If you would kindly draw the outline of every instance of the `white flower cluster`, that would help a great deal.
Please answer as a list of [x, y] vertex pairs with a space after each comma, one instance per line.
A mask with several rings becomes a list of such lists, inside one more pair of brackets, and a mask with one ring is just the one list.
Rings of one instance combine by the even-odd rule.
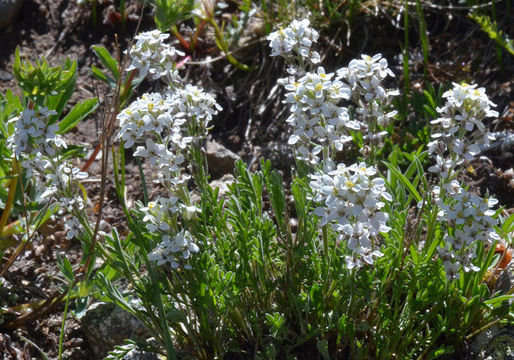
[[194, 244], [191, 236], [188, 232], [180, 231], [173, 240], [167, 233], [175, 231], [179, 222], [191, 220], [199, 210], [190, 204], [188, 191], [185, 185], [190, 176], [185, 173], [187, 151], [199, 146], [200, 140], [206, 136], [211, 119], [222, 109], [216, 102], [214, 96], [205, 92], [199, 87], [182, 83], [176, 72], [174, 61], [177, 55], [184, 55], [162, 42], [169, 36], [156, 31], [151, 31], [140, 35], [136, 44], [130, 51], [133, 61], [128, 70], [139, 69], [141, 73], [150, 72], [155, 79], [165, 75], [170, 88], [164, 93], [156, 93], [144, 94], [117, 115], [120, 125], [118, 138], [123, 140], [125, 148], [137, 146], [133, 156], [145, 158], [154, 166], [158, 168], [155, 181], [161, 184], [171, 192], [171, 196], [167, 198], [161, 197], [140, 209], [147, 230], [155, 235], [160, 236], [162, 241], [149, 257], [160, 265], [169, 262], [174, 269], [180, 265], [176, 252], [182, 252], [182, 259], [188, 259], [191, 253], [198, 252], [198, 247]]
[[15, 122], [15, 128], [14, 132], [7, 140], [7, 146], [19, 157], [23, 154], [35, 156], [39, 154], [46, 156], [54, 156], [56, 153], [56, 148], [67, 148], [63, 138], [55, 132], [59, 130], [58, 124], [47, 125], [49, 118], [57, 112], [42, 107], [37, 111], [30, 109], [25, 109], [21, 112], [19, 117], [12, 118], [9, 122]]
[[46, 198], [52, 195], [61, 208], [59, 211], [61, 215], [66, 212], [72, 216], [64, 216], [64, 225], [66, 232], [66, 238], [69, 239], [76, 237], [82, 233], [83, 227], [76, 215], [84, 210], [86, 203], [82, 197], [78, 184], [79, 181], [88, 177], [88, 173], [80, 171], [78, 168], [72, 166], [67, 162], [57, 158], [56, 161], [45, 160], [44, 169], [37, 169], [40, 173], [44, 173], [46, 178], [45, 185], [45, 190], [40, 198]]
[[363, 261], [367, 264], [373, 264], [375, 258], [384, 255], [377, 249], [379, 245], [378, 241], [380, 232], [387, 233], [390, 229], [387, 225], [389, 218], [387, 213], [380, 211], [385, 204], [382, 200], [391, 201], [392, 197], [387, 193], [384, 179], [376, 177], [377, 171], [374, 167], [369, 167], [363, 162], [348, 167], [339, 163], [335, 169], [328, 168], [324, 171], [311, 176], [310, 186], [315, 194], [313, 200], [322, 202], [324, 206], [315, 209], [315, 214], [321, 217], [321, 225], [329, 224], [332, 229], [338, 233], [339, 241], [344, 241], [348, 249], [353, 252], [353, 256], [346, 256], [345, 260], [349, 269], [363, 266]]
[[[353, 59], [348, 67], [342, 68], [333, 73], [326, 73], [324, 68], [320, 66], [315, 72], [306, 72], [302, 68], [307, 62], [319, 63], [319, 54], [313, 56], [312, 44], [318, 40], [318, 33], [310, 28], [308, 19], [300, 21], [295, 20], [284, 30], [280, 30], [269, 35], [268, 39], [272, 48], [272, 56], [280, 55], [291, 61], [296, 68], [288, 70], [290, 76], [278, 81], [287, 91], [284, 103], [289, 104], [291, 114], [287, 120], [293, 130], [288, 143], [294, 145], [296, 158], [314, 165], [321, 163], [321, 156], [330, 157], [330, 152], [342, 150], [344, 143], [351, 141], [350, 130], [362, 131], [365, 144], [361, 150], [364, 154], [369, 153], [370, 145], [377, 145], [386, 133], [378, 128], [388, 125], [389, 120], [398, 112], [385, 110], [390, 106], [392, 99], [398, 92], [385, 89], [382, 83], [387, 76], [394, 76], [385, 59], [379, 54], [372, 57], [365, 55], [360, 59]], [[352, 105], [354, 111], [349, 111], [348, 105]], [[295, 64], [295, 56], [300, 60]]]
[[7, 140], [7, 144], [27, 171], [28, 177], [34, 174], [43, 178], [38, 187], [42, 189], [41, 199], [45, 199], [51, 196], [53, 201], [61, 207], [61, 213], [65, 210], [72, 215], [66, 218], [64, 226], [67, 231], [66, 237], [70, 239], [80, 234], [82, 227], [81, 223], [73, 214], [84, 209], [85, 203], [78, 188], [78, 181], [87, 178], [88, 174], [72, 166], [58, 155], [58, 151], [67, 147], [63, 137], [55, 133], [60, 129], [56, 123], [48, 125], [48, 119], [57, 112], [41, 107], [36, 111], [32, 109], [24, 109], [19, 116], [10, 120], [11, 122], [15, 121], [15, 131]]
[[188, 178], [178, 176], [178, 172], [185, 159], [182, 153], [193, 140], [195, 136], [204, 136], [207, 131], [208, 125], [212, 118], [221, 108], [216, 102], [213, 96], [192, 85], [187, 85], [182, 88], [178, 87], [169, 91], [163, 96], [158, 93], [145, 94], [119, 113], [117, 117], [120, 123], [120, 131], [117, 137], [124, 140], [124, 147], [128, 148], [144, 140], [145, 146], [138, 146], [134, 155], [146, 158], [159, 169], [157, 181], [166, 184], [176, 185], [184, 182]]
[[490, 140], [494, 140], [485, 127], [482, 121], [487, 117], [498, 116], [498, 112], [491, 110], [491, 106], [496, 106], [488, 98], [483, 88], [476, 88], [476, 85], [469, 85], [465, 83], [459, 85], [454, 83], [453, 89], [444, 93], [443, 97], [447, 99], [445, 106], [437, 109], [441, 117], [430, 122], [436, 126], [431, 138], [435, 139], [428, 144], [430, 154], [435, 154], [436, 163], [428, 171], [440, 174], [444, 178], [452, 174], [455, 167], [465, 161], [472, 161], [480, 152], [480, 144], [488, 145]]
[[212, 119], [222, 108], [216, 101], [213, 95], [205, 92], [201, 88], [187, 83], [183, 88], [177, 88], [173, 93], [171, 97], [174, 109], [170, 110], [177, 116], [185, 117], [193, 133], [202, 136], [207, 134], [209, 123]]
[[[386, 126], [392, 117], [396, 115], [396, 111], [389, 112], [385, 110], [390, 104], [393, 96], [399, 93], [395, 91], [390, 91], [383, 88], [382, 82], [388, 75], [393, 76], [392, 72], [387, 66], [387, 61], [379, 54], [372, 57], [364, 55], [362, 60], [351, 60], [349, 67], [340, 69], [335, 73], [326, 73], [323, 67], [318, 67], [315, 73], [308, 72], [298, 79], [294, 76], [278, 80], [287, 91], [284, 103], [289, 104], [291, 114], [286, 121], [292, 127], [292, 133], [289, 139], [289, 144], [296, 146], [296, 157], [301, 160], [309, 162], [314, 165], [319, 163], [323, 149], [334, 149], [338, 151], [342, 151], [344, 143], [351, 141], [350, 130], [361, 131], [366, 145], [379, 143], [386, 131], [378, 132], [377, 125]], [[353, 118], [347, 106], [340, 104], [345, 100], [351, 100], [355, 109]]]
[[272, 48], [271, 56], [283, 56], [290, 59], [293, 56], [298, 56], [300, 61], [306, 60], [313, 64], [316, 64], [320, 62], [320, 57], [319, 53], [311, 49], [312, 44], [318, 40], [319, 36], [318, 32], [310, 27], [310, 22], [307, 18], [300, 21], [295, 20], [285, 29], [281, 29], [268, 35], [267, 40], [271, 41], [269, 46]]
[[[159, 266], [168, 263], [172, 268], [176, 269], [180, 267], [181, 263], [188, 260], [192, 253], [199, 253], [199, 247], [194, 242], [192, 235], [187, 230], [182, 230], [172, 238], [167, 235], [162, 236], [162, 240], [154, 250], [148, 255], [148, 259], [152, 261], [156, 261]], [[186, 264], [184, 268], [189, 269], [192, 267]]]
[[444, 185], [443, 190], [449, 200], [446, 204], [440, 196], [442, 189], [436, 186], [432, 193], [433, 199], [439, 207], [438, 219], [446, 225], [446, 233], [444, 237], [444, 247], [438, 248], [439, 256], [443, 262], [448, 280], [458, 279], [460, 275], [458, 271], [462, 268], [465, 272], [481, 270], [476, 266], [472, 264], [471, 260], [476, 257], [476, 243], [481, 242], [488, 244], [500, 239], [493, 227], [498, 223], [493, 217], [495, 213], [491, 208], [499, 202], [495, 199], [489, 198], [483, 198], [464, 189], [455, 179], [449, 184]]
[[172, 215], [177, 213], [180, 208], [179, 198], [174, 196], [167, 197], [169, 198], [160, 197], [153, 201], [148, 203], [148, 206], [140, 209], [145, 215], [143, 220], [146, 224], [147, 230], [154, 233], [159, 231], [166, 232], [170, 230], [170, 226], [168, 222]]
[[[337, 105], [342, 99], [349, 99], [351, 95], [349, 87], [337, 79], [333, 79], [333, 73], [326, 74], [323, 67], [318, 67], [317, 73], [307, 73], [297, 80], [292, 76], [284, 80], [285, 88], [288, 92], [283, 103], [290, 104], [291, 115], [286, 121], [292, 128], [292, 133], [289, 139], [288, 143], [297, 147], [297, 158], [315, 164], [319, 164], [319, 154], [323, 147], [333, 146], [338, 150], [342, 150], [344, 143], [352, 139], [348, 134], [347, 128], [360, 130], [359, 124], [349, 119], [348, 109]], [[316, 144], [312, 150], [310, 148], [312, 143]]]
[[337, 78], [346, 81], [350, 86], [351, 90], [352, 100], [356, 107], [357, 118], [360, 120], [362, 129], [366, 132], [369, 125], [375, 123], [381, 126], [386, 126], [392, 117], [396, 115], [397, 111], [386, 112], [385, 110], [391, 103], [393, 97], [400, 93], [396, 90], [388, 90], [383, 87], [382, 83], [387, 76], [394, 77], [394, 73], [388, 68], [387, 60], [380, 54], [377, 54], [372, 57], [367, 55], [362, 55], [360, 59], [355, 59], [351, 60], [347, 68], [342, 68], [337, 71]]
[[143, 139], [147, 139], [154, 134], [160, 134], [167, 131], [171, 134], [176, 134], [175, 139], [181, 139], [181, 126], [186, 120], [180, 116], [173, 116], [172, 111], [174, 106], [171, 98], [166, 94], [164, 98], [160, 93], [145, 93], [144, 95], [133, 102], [119, 113], [117, 117], [121, 129], [118, 135], [119, 138], [123, 139], [125, 148], [131, 148], [136, 142], [140, 142]]
[[169, 38], [169, 34], [164, 34], [157, 30], [152, 31], [144, 32], [136, 36], [136, 44], [131, 47], [129, 54], [132, 60], [131, 64], [127, 69], [128, 71], [138, 69], [140, 76], [144, 77], [147, 73], [151, 74], [153, 79], [157, 79], [166, 76], [171, 84], [181, 80], [175, 67], [176, 60], [178, 56], [184, 56], [184, 53], [163, 42]]

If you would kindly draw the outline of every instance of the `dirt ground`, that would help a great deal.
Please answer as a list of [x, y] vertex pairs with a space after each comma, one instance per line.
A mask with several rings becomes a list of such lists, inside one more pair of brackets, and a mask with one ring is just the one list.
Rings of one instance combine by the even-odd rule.
[[[10, 29], [0, 30], [0, 94], [9, 89], [17, 91], [16, 82], [12, 74], [13, 56], [16, 47], [20, 46], [20, 54], [32, 60], [44, 55], [52, 65], [58, 65], [66, 56], [78, 61], [77, 89], [70, 102], [70, 106], [82, 100], [99, 95], [102, 104], [111, 94], [107, 86], [94, 79], [89, 70], [91, 65], [99, 65], [91, 50], [91, 46], [101, 44], [112, 52], [116, 49], [116, 36], [121, 49], [125, 49], [136, 29], [142, 7], [138, 1], [127, 1], [128, 14], [126, 28], [122, 30], [116, 6], [109, 0], [100, 0], [96, 29], [93, 25], [91, 5], [79, 6], [73, 0], [25, 0], [20, 16]], [[282, 122], [284, 115], [280, 92], [274, 87], [277, 78], [282, 75], [280, 61], [265, 59], [269, 53], [266, 42], [257, 33], [247, 34], [253, 42], [237, 55], [240, 60], [258, 68], [252, 73], [242, 73], [221, 60], [202, 65], [192, 65], [186, 68], [186, 77], [215, 93], [224, 110], [215, 120], [212, 138], [238, 154], [249, 163], [258, 164], [261, 158], [271, 158], [275, 167], [287, 172], [293, 160], [286, 142], [287, 130]], [[477, 28], [470, 29], [464, 13], [456, 12], [451, 20], [442, 17], [443, 10], [427, 9], [427, 20], [430, 33], [438, 35], [431, 38], [431, 51], [427, 80], [437, 83], [466, 80], [485, 87], [501, 116], [489, 125], [493, 131], [514, 131], [514, 99], [512, 95], [514, 67], [513, 57], [505, 53], [502, 68], [498, 64], [495, 48], [490, 39]], [[2, 302], [12, 306], [44, 300], [58, 288], [60, 281], [56, 261], [56, 254], [65, 251], [72, 262], [79, 263], [81, 255], [80, 245], [65, 239], [61, 224], [53, 224], [45, 236], [34, 242], [13, 265], [6, 275], [4, 285], [10, 291], [0, 295]], [[373, 25], [365, 22], [353, 27], [351, 44], [347, 45], [344, 32], [333, 39], [322, 37], [326, 67], [345, 64], [361, 52], [372, 54], [381, 51], [389, 61], [397, 77], [392, 85], [402, 87], [400, 52], [402, 33], [385, 20]], [[0, 329], [0, 351], [6, 359], [39, 357], [38, 352], [22, 338], [32, 340], [51, 357], [56, 357], [62, 320], [63, 306], [58, 306], [51, 313], [14, 331]], [[474, 171], [464, 174], [469, 184], [483, 194], [490, 191], [510, 213], [514, 205], [514, 188], [510, 184], [512, 176], [508, 170], [514, 166], [514, 145], [506, 149], [495, 149], [486, 154], [488, 158], [473, 162]], [[69, 315], [66, 325], [64, 343], [65, 357], [69, 359], [94, 359], [88, 343], [78, 321]], [[97, 143], [103, 115], [101, 109], [80, 124], [67, 138], [70, 143], [86, 146], [90, 152]], [[123, 232], [122, 212], [118, 205], [111, 180], [108, 185], [104, 221]], [[423, 62], [419, 47], [411, 48], [412, 68], [412, 88], [420, 90], [423, 86]], [[143, 198], [139, 188], [139, 177], [134, 163], [128, 163], [128, 183], [129, 197], [135, 200]], [[90, 168], [87, 189], [90, 197], [94, 202], [99, 193], [100, 164], [96, 163]], [[151, 9], [146, 9], [143, 13], [141, 30], [152, 29]], [[139, 92], [151, 90], [152, 84], [144, 82]], [[193, 61], [202, 60], [203, 54], [193, 54]], [[180, 30], [188, 32], [187, 26]], [[384, 49], [384, 40], [389, 45]], [[205, 39], [206, 47], [210, 39]]]

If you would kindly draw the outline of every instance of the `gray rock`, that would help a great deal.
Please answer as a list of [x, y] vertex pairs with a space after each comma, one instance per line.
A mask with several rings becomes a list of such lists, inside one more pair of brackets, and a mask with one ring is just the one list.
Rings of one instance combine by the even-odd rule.
[[123, 344], [125, 339], [136, 337], [146, 338], [150, 336], [149, 332], [142, 322], [131, 314], [124, 310], [114, 304], [108, 303], [96, 303], [91, 306], [81, 320], [83, 330], [93, 351], [97, 356], [102, 357], [106, 355], [114, 346]]
[[207, 159], [208, 163], [209, 171], [213, 178], [217, 179], [226, 174], [231, 174], [234, 169], [234, 164], [240, 157], [222, 145], [216, 142], [212, 141], [207, 141]]
[[130, 352], [125, 355], [122, 359], [123, 360], [162, 360], [162, 358], [156, 354], [148, 352], [144, 352], [136, 350], [131, 350]]
[[231, 174], [227, 174], [218, 179], [210, 182], [210, 186], [214, 189], [219, 188], [219, 192], [218, 195], [220, 198], [224, 198], [229, 189], [228, 185], [232, 184], [235, 180], [234, 176]]
[[506, 325], [508, 326], [493, 326], [490, 328], [477, 335], [471, 345], [471, 350], [475, 355], [474, 359], [479, 360], [514, 360], [514, 327]]
[[495, 284], [494, 292], [497, 293], [505, 293], [511, 289], [514, 285], [514, 266], [510, 265], [511, 266], [507, 266], [507, 268], [502, 271], [497, 280]]
[[0, 28], [5, 28], [12, 24], [16, 18], [20, 10], [24, 0], [0, 0]]

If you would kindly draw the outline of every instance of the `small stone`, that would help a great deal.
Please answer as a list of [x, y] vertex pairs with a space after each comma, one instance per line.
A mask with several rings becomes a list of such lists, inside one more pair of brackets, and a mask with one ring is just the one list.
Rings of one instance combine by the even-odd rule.
[[471, 345], [471, 350], [475, 357], [469, 357], [478, 360], [514, 360], [514, 327], [507, 325], [503, 325], [497, 326], [495, 325], [476, 336]]
[[510, 266], [507, 266], [501, 273], [498, 277], [498, 278], [495, 284], [494, 292], [505, 293], [507, 292], [513, 287], [514, 283], [514, 267]]
[[144, 352], [136, 350], [131, 350], [130, 352], [125, 355], [122, 359], [123, 360], [161, 360], [163, 359], [156, 354], [148, 352]]
[[12, 24], [16, 18], [20, 10], [24, 0], [0, 0], [0, 28], [5, 28]]
[[111, 232], [111, 227], [109, 223], [106, 220], [102, 219], [101, 218], [99, 226], [99, 230], [102, 231], [107, 234]]
[[228, 191], [229, 190], [228, 185], [232, 184], [235, 180], [234, 176], [231, 174], [227, 174], [225, 175], [219, 179], [210, 182], [210, 186], [214, 189], [219, 188], [219, 192], [218, 194], [219, 198], [223, 198]]
[[217, 179], [226, 174], [231, 174], [233, 171], [235, 162], [240, 159], [240, 157], [222, 145], [216, 142], [212, 141], [207, 141], [207, 158], [209, 171], [213, 178]]
[[5, 82], [7, 82], [13, 79], [13, 75], [8, 72], [4, 70], [0, 69], [0, 81]]
[[105, 356], [114, 346], [123, 344], [125, 339], [130, 339], [137, 336], [138, 337], [145, 338], [150, 336], [149, 331], [142, 322], [133, 315], [112, 303], [102, 303], [100, 302], [92, 305], [81, 320], [83, 330], [94, 353], [99, 357]]

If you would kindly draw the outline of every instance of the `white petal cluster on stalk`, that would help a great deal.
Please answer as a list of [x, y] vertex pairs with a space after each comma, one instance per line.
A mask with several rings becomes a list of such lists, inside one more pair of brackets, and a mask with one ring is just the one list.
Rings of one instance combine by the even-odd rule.
[[87, 178], [88, 174], [74, 167], [67, 161], [62, 158], [58, 153], [67, 147], [63, 137], [57, 133], [60, 127], [55, 123], [49, 124], [50, 117], [57, 113], [41, 106], [38, 110], [24, 108], [19, 117], [12, 118], [9, 122], [15, 122], [14, 132], [7, 140], [7, 146], [15, 155], [27, 172], [27, 176], [35, 176], [39, 178], [38, 187], [42, 190], [41, 199], [50, 199], [51, 203], [61, 206], [61, 213], [64, 209], [71, 214], [65, 221], [64, 225], [67, 232], [66, 238], [70, 239], [78, 235], [82, 229], [82, 225], [74, 214], [84, 209], [85, 203], [78, 186], [78, 181]]
[[[187, 230], [182, 230], [172, 238], [167, 235], [162, 236], [162, 240], [154, 250], [148, 255], [148, 259], [152, 261], [156, 261], [158, 265], [163, 265], [167, 263], [174, 269], [179, 268], [181, 264], [189, 259], [192, 253], [198, 253], [200, 248], [196, 245], [192, 236]], [[192, 268], [188, 265], [185, 265], [184, 268]]]
[[[200, 251], [187, 231], [181, 231], [172, 239], [169, 234], [177, 230], [178, 224], [192, 220], [200, 209], [190, 203], [186, 181], [191, 177], [186, 173], [187, 165], [185, 160], [190, 158], [191, 151], [198, 148], [207, 134], [211, 119], [222, 109], [211, 94], [196, 86], [182, 83], [177, 76], [172, 82], [168, 73], [168, 90], [162, 93], [148, 93], [139, 98], [118, 114], [120, 129], [117, 137], [123, 140], [125, 148], [135, 147], [134, 156], [143, 158], [158, 169], [155, 173], [155, 181], [161, 184], [170, 191], [171, 196], [166, 198], [161, 197], [139, 209], [147, 230], [155, 236], [160, 238], [161, 242], [149, 257], [160, 265], [168, 263], [175, 269], [193, 253]], [[164, 73], [156, 69], [157, 64], [167, 71], [171, 68], [174, 58], [169, 57], [165, 66], [158, 62], [163, 59], [158, 56], [163, 48], [169, 49], [163, 42], [168, 36], [156, 31], [142, 34], [131, 54], [139, 62], [131, 68], [139, 68], [144, 73], [146, 68], [156, 78]]]
[[176, 69], [175, 64], [178, 56], [184, 56], [184, 53], [176, 49], [170, 45], [163, 42], [169, 38], [169, 34], [162, 33], [158, 30], [152, 30], [135, 36], [136, 42], [130, 49], [129, 54], [132, 60], [131, 64], [127, 69], [128, 71], [138, 69], [140, 76], [145, 76], [149, 72], [154, 80], [166, 76], [172, 82], [181, 81]]
[[384, 200], [391, 201], [392, 197], [387, 193], [384, 180], [377, 176], [376, 168], [368, 166], [363, 162], [348, 167], [339, 163], [335, 169], [327, 169], [311, 176], [310, 185], [314, 193], [314, 200], [322, 203], [324, 205], [315, 209], [315, 214], [321, 217], [321, 225], [329, 224], [332, 229], [338, 233], [339, 241], [344, 242], [347, 248], [353, 252], [353, 256], [346, 256], [347, 268], [359, 267], [363, 265], [363, 261], [367, 264], [373, 264], [375, 258], [383, 255], [378, 249], [380, 232], [385, 233], [391, 229], [387, 226], [389, 215], [381, 210], [385, 204]]
[[[341, 68], [335, 73], [326, 73], [324, 68], [319, 66], [315, 72], [295, 71], [291, 76], [278, 80], [287, 91], [283, 103], [290, 105], [290, 115], [286, 121], [290, 125], [292, 132], [288, 142], [295, 147], [295, 156], [299, 159], [315, 165], [320, 164], [321, 156], [326, 154], [321, 150], [336, 151], [341, 151], [345, 143], [352, 141], [351, 131], [362, 131], [365, 144], [363, 152], [371, 145], [379, 144], [386, 132], [379, 130], [378, 126], [382, 127], [387, 125], [391, 119], [398, 112], [386, 110], [391, 104], [393, 97], [399, 92], [384, 89], [382, 82], [387, 76], [394, 76], [392, 72], [387, 66], [387, 61], [378, 54], [373, 57], [365, 56], [360, 60], [352, 60], [347, 68]], [[348, 106], [352, 106], [354, 111], [350, 112]]]
[[160, 93], [145, 93], [144, 95], [133, 102], [119, 113], [117, 117], [121, 128], [118, 137], [123, 139], [125, 148], [130, 148], [137, 142], [163, 132], [175, 132], [180, 133], [180, 128], [186, 121], [183, 116], [172, 116], [173, 100], [168, 96], [163, 97]]
[[119, 113], [117, 117], [120, 123], [120, 130], [117, 137], [123, 139], [125, 148], [129, 148], [144, 141], [144, 145], [137, 146], [134, 155], [148, 159], [152, 165], [158, 166], [159, 170], [156, 181], [167, 184], [179, 184], [187, 180], [187, 176], [179, 176], [178, 173], [185, 160], [183, 152], [196, 137], [202, 137], [206, 135], [211, 118], [218, 113], [221, 108], [216, 102], [213, 95], [207, 93], [195, 86], [189, 84], [182, 87], [177, 87], [168, 91], [163, 95], [156, 93], [145, 94], [133, 102], [126, 108]]
[[66, 144], [64, 140], [60, 135], [55, 133], [59, 130], [59, 126], [55, 123], [50, 125], [48, 123], [49, 118], [57, 112], [44, 108], [39, 108], [39, 110], [25, 109], [21, 112], [19, 117], [11, 119], [10, 122], [15, 122], [15, 128], [14, 132], [7, 140], [7, 145], [19, 158], [22, 154], [31, 155], [41, 154], [47, 156], [54, 156], [57, 149], [66, 148]]
[[183, 88], [178, 88], [172, 92], [170, 97], [174, 108], [172, 111], [176, 116], [179, 114], [184, 117], [189, 121], [195, 123], [193, 124], [204, 136], [208, 130], [208, 126], [214, 115], [218, 114], [218, 112], [222, 110], [221, 106], [217, 103], [213, 95], [205, 92], [201, 88], [187, 83]]
[[144, 214], [143, 220], [146, 224], [147, 230], [154, 233], [159, 231], [166, 232], [170, 230], [169, 221], [173, 214], [176, 214], [181, 208], [179, 197], [173, 196], [169, 197], [160, 197], [153, 201], [148, 203], [148, 206], [140, 209]]
[[436, 163], [429, 171], [440, 174], [444, 178], [452, 172], [455, 167], [465, 161], [472, 161], [480, 152], [480, 146], [489, 144], [490, 140], [494, 139], [488, 132], [483, 122], [484, 118], [498, 116], [498, 113], [490, 108], [496, 105], [488, 99], [484, 88], [477, 88], [477, 85], [459, 84], [454, 83], [452, 89], [444, 93], [443, 97], [447, 99], [445, 106], [437, 109], [441, 117], [432, 121], [434, 128], [432, 136], [433, 140], [428, 145], [429, 153], [434, 154]]
[[348, 67], [337, 70], [337, 79], [348, 83], [352, 92], [352, 101], [356, 106], [357, 119], [361, 122], [361, 126], [366, 132], [369, 125], [375, 123], [381, 126], [386, 126], [392, 117], [396, 115], [398, 111], [387, 111], [386, 109], [391, 103], [394, 96], [398, 95], [398, 90], [389, 90], [383, 87], [382, 82], [389, 76], [394, 78], [394, 74], [388, 67], [387, 61], [381, 54], [377, 54], [372, 57], [367, 55], [361, 55], [361, 59], [354, 59], [350, 61]]
[[[494, 217], [495, 212], [492, 208], [499, 202], [494, 198], [483, 198], [464, 189], [458, 181], [454, 180], [443, 188], [435, 187], [433, 191], [433, 199], [440, 209], [438, 216], [439, 221], [445, 225], [446, 231], [444, 238], [445, 246], [438, 249], [439, 255], [445, 267], [448, 279], [458, 279], [461, 267], [465, 272], [481, 270], [470, 261], [476, 257], [476, 245], [480, 242], [488, 245], [499, 239], [494, 227], [498, 223]], [[445, 194], [446, 202], [440, 195], [443, 190]]]
[[319, 36], [318, 32], [310, 27], [310, 22], [307, 18], [300, 21], [294, 20], [286, 29], [281, 29], [268, 35], [267, 39], [271, 42], [269, 45], [272, 49], [271, 56], [282, 56], [287, 57], [296, 55], [314, 64], [320, 63], [320, 55], [310, 47], [318, 40]]
[[[348, 134], [348, 129], [359, 128], [358, 124], [350, 120], [347, 108], [337, 105], [343, 99], [350, 99], [351, 91], [347, 85], [337, 80], [332, 80], [334, 73], [327, 74], [323, 67], [318, 67], [316, 73], [307, 73], [299, 79], [292, 77], [284, 79], [282, 83], [287, 91], [285, 100], [283, 102], [290, 105], [291, 114], [286, 121], [293, 128], [288, 143], [297, 147], [297, 157], [315, 164], [319, 163], [319, 154], [322, 147], [327, 146], [334, 147], [338, 150], [342, 150], [344, 143], [352, 139]], [[313, 143], [319, 146], [311, 147]]]
[[75, 217], [71, 215], [64, 223], [64, 227], [66, 231], [66, 239], [70, 240], [80, 235], [82, 231], [82, 225], [79, 220]]

